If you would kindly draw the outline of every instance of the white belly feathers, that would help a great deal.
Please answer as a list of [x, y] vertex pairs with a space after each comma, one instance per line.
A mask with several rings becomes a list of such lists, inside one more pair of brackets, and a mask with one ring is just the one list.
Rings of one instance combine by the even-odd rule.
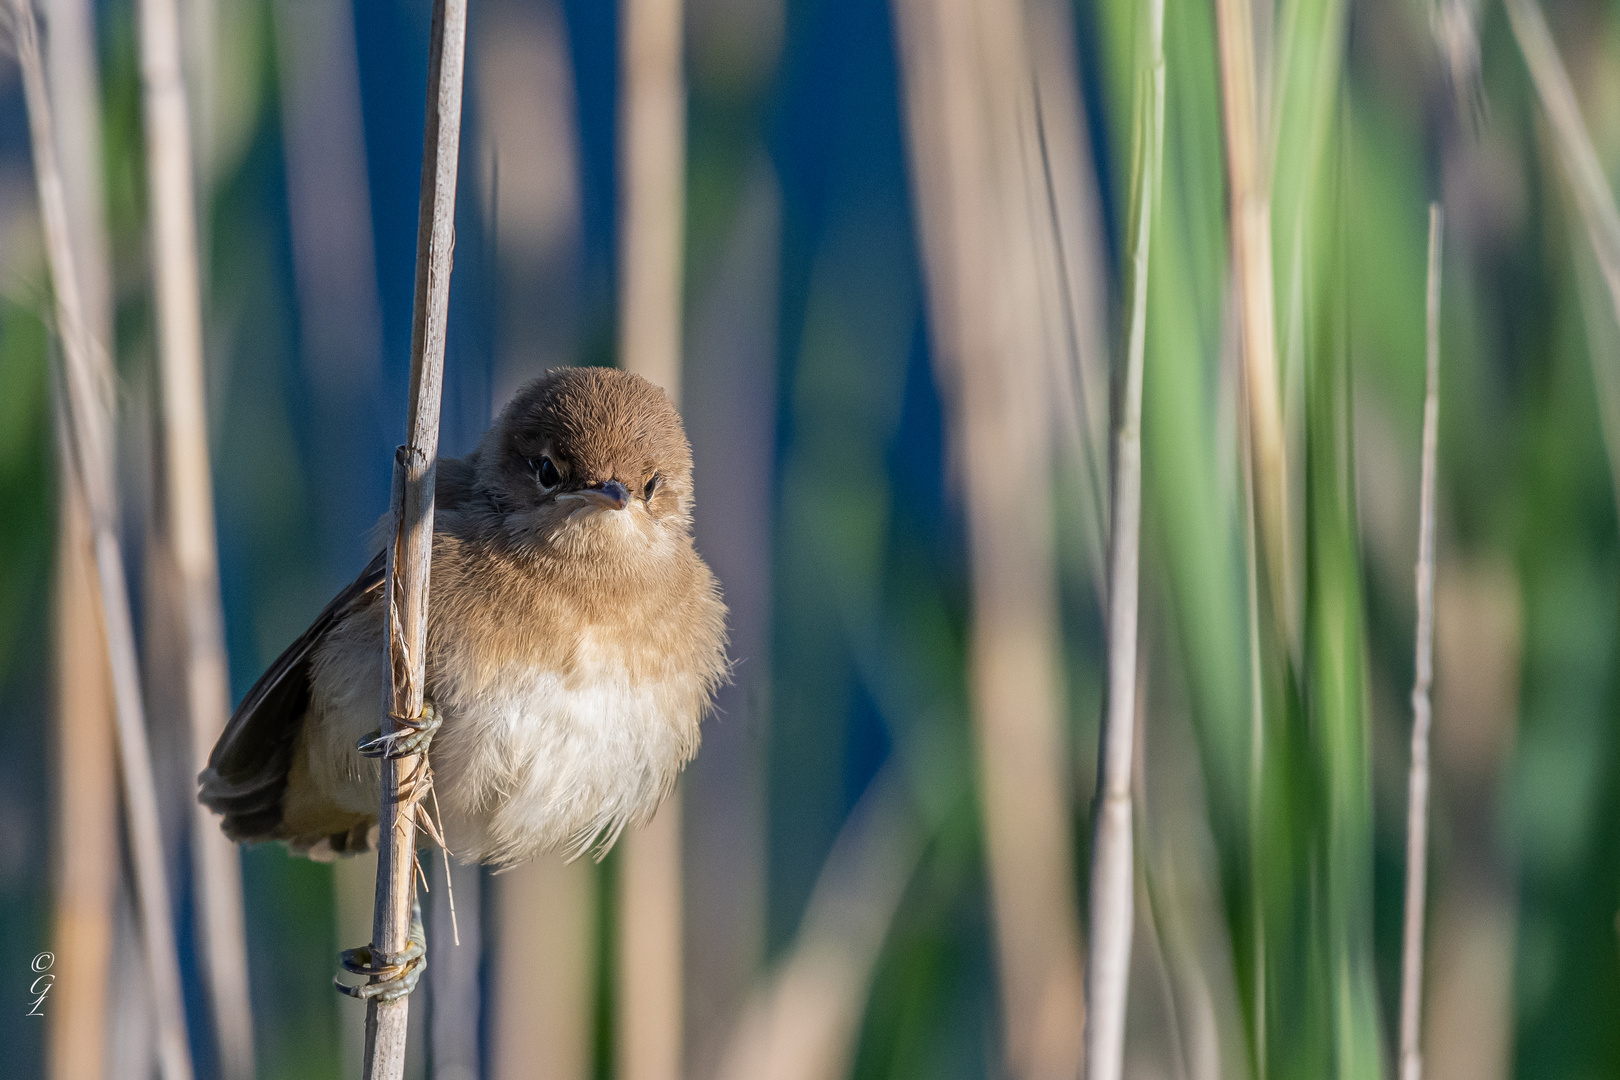
[[581, 649], [568, 673], [520, 664], [508, 665], [477, 685], [440, 685], [435, 700], [445, 723], [433, 742], [431, 757], [450, 850], [463, 859], [502, 863], [520, 861], [544, 851], [559, 850], [571, 858], [595, 847], [604, 852], [626, 825], [642, 825], [670, 790], [679, 771], [696, 750], [699, 717], [695, 687], [648, 680], [632, 683], [627, 667], [609, 650]]
[[[513, 863], [553, 850], [572, 858], [594, 848], [604, 852], [625, 827], [644, 824], [672, 787], [680, 769], [698, 750], [699, 724], [709, 696], [701, 673], [679, 674], [666, 668], [633, 681], [623, 653], [586, 632], [564, 669], [524, 658], [481, 672], [471, 663], [444, 663], [430, 680], [430, 695], [443, 722], [430, 747], [435, 791], [451, 853], [468, 862]], [[379, 782], [376, 762], [361, 758], [353, 747], [362, 734], [377, 727], [383, 672], [380, 629], [331, 639], [316, 663], [316, 702], [306, 734], [312, 777], [330, 803], [351, 812], [375, 814]]]

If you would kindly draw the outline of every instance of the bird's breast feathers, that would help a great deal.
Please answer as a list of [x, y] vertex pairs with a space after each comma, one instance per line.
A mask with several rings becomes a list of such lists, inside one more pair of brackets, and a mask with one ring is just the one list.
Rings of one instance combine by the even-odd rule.
[[433, 747], [432, 760], [452, 849], [463, 857], [498, 863], [518, 861], [540, 851], [560, 850], [573, 857], [597, 845], [605, 851], [625, 826], [644, 823], [671, 788], [681, 767], [696, 753], [700, 720], [708, 702], [708, 689], [697, 672], [633, 670], [622, 649], [586, 632], [579, 637], [568, 665], [546, 665], [513, 660], [477, 679], [443, 674], [434, 698], [446, 722]]
[[[512, 589], [507, 602], [537, 606], [510, 618], [473, 617], [462, 575], [440, 574], [437, 558], [428, 655], [428, 695], [443, 722], [429, 753], [449, 847], [464, 860], [501, 864], [521, 861], [550, 850], [572, 856], [609, 847], [623, 829], [648, 820], [699, 746], [699, 725], [725, 672], [724, 612], [705, 568], [671, 610], [593, 615], [557, 601], [556, 590]], [[355, 741], [377, 726], [377, 705], [385, 675], [380, 603], [352, 617], [327, 640], [316, 657], [311, 708], [290, 790], [291, 834], [317, 839], [333, 820], [374, 816], [379, 791], [376, 762], [358, 756]]]

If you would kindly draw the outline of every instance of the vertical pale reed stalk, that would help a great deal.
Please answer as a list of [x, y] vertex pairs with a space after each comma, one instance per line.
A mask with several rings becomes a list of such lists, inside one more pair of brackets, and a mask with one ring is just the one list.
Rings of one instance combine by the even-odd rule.
[[[682, 64], [682, 5], [680, 0], [621, 0], [620, 197], [619, 363], [664, 389], [677, 407], [680, 401], [685, 178], [685, 94]], [[683, 1069], [684, 1033], [681, 793], [676, 789], [645, 828], [624, 837], [618, 888], [617, 1073], [621, 1080], [677, 1080]]]
[[56, 896], [52, 933], [56, 962], [47, 1047], [50, 1075], [57, 1080], [102, 1076], [107, 1032], [108, 988], [113, 946], [113, 912], [119, 873], [112, 687], [102, 636], [102, 611], [97, 591], [90, 525], [81, 483], [64, 468], [60, 476], [54, 627], [57, 777], [54, 842]]
[[[429, 580], [435, 507], [435, 483], [454, 231], [467, 13], [467, 0], [435, 0], [432, 14], [419, 211], [406, 443], [395, 451], [393, 505], [394, 534], [386, 559], [387, 644], [391, 686], [385, 687], [383, 733], [400, 730], [399, 722], [418, 721], [423, 711]], [[372, 948], [395, 956], [408, 945], [414, 888], [415, 802], [407, 796], [422, 793], [428, 766], [419, 755], [381, 762], [380, 823]], [[404, 1072], [409, 996], [389, 1002], [368, 999], [364, 1080], [400, 1080]]]
[[[107, 1041], [108, 991], [113, 949], [113, 912], [119, 876], [114, 704], [105, 648], [89, 517], [82, 484], [67, 468], [60, 475], [54, 618], [56, 752], [54, 949], [57, 957], [46, 1050], [51, 1076], [59, 1080], [103, 1076]], [[100, 342], [111, 341], [110, 290], [102, 177], [100, 101], [92, 15], [88, 0], [50, 0], [46, 74], [81, 306], [86, 332]]]
[[1051, 414], [1038, 304], [1044, 271], [1030, 227], [1040, 215], [1029, 202], [1042, 186], [1027, 176], [1026, 140], [1037, 137], [1022, 4], [1014, 0], [895, 0], [913, 189], [919, 213], [934, 354], [967, 513], [973, 578], [970, 689], [1004, 1031], [1005, 1075], [1023, 1080], [1075, 1077], [1081, 1064], [1084, 997], [1066, 777], [1051, 515]]
[[85, 497], [104, 622], [106, 654], [111, 673], [129, 837], [156, 1026], [159, 1063], [164, 1080], [190, 1080], [192, 1074], [178, 961], [173, 933], [155, 787], [151, 767], [127, 587], [116, 528], [111, 451], [113, 422], [110, 401], [113, 376], [104, 347], [87, 330], [78, 286], [63, 182], [57, 162], [53, 125], [30, 0], [11, 0], [10, 10], [25, 93], [38, 196], [55, 301], [62, 365], [59, 375], [58, 417], [68, 458]]
[[[1288, 525], [1286, 451], [1277, 374], [1269, 184], [1261, 152], [1253, 9], [1250, 0], [1214, 0], [1218, 42], [1234, 300], [1242, 382], [1248, 578], [1248, 631], [1250, 654], [1251, 730], [1249, 813], [1251, 874], [1258, 881], [1262, 815], [1265, 706], [1261, 665], [1260, 578], [1266, 577], [1273, 612], [1291, 645], [1294, 608], [1289, 593], [1293, 580], [1287, 556]], [[1260, 895], [1257, 890], [1254, 917], [1254, 1040], [1258, 1077], [1266, 1080], [1266, 958]]]
[[1087, 991], [1086, 1075], [1093, 1080], [1119, 1080], [1123, 1067], [1124, 1032], [1134, 913], [1132, 798], [1133, 748], [1137, 738], [1138, 622], [1141, 502], [1141, 422], [1153, 205], [1160, 185], [1164, 116], [1163, 0], [1151, 0], [1147, 6], [1146, 62], [1138, 80], [1136, 155], [1130, 246], [1131, 271], [1126, 368], [1115, 442], [1108, 595], [1108, 703], [1102, 731], [1092, 853]]
[[621, 366], [634, 371], [678, 398], [682, 325], [682, 268], [684, 236], [685, 148], [685, 94], [682, 64], [682, 0], [621, 0], [621, 95], [619, 105], [621, 172], [619, 180], [620, 242], [619, 272], [621, 280], [618, 350]]
[[891, 763], [876, 776], [844, 824], [817, 879], [794, 942], [774, 972], [763, 981], [744, 1008], [717, 1071], [718, 1080], [844, 1080], [850, 1073], [872, 976], [907, 887], [919, 866], [927, 837], [909, 808], [899, 768]]
[[514, 867], [489, 879], [495, 892], [500, 948], [492, 954], [488, 1056], [488, 1080], [591, 1080], [593, 1072], [593, 1033], [597, 983], [596, 874], [584, 860], [564, 864], [560, 859], [539, 859]]
[[1430, 693], [1433, 674], [1434, 594], [1436, 556], [1435, 491], [1437, 458], [1441, 284], [1442, 208], [1438, 202], [1430, 204], [1428, 245], [1426, 386], [1421, 455], [1419, 547], [1416, 568], [1416, 633], [1415, 676], [1411, 699], [1413, 714], [1409, 793], [1400, 1029], [1400, 1080], [1422, 1080], [1421, 1025], [1427, 863], [1431, 702]]
[[1110, 367], [1107, 345], [1107, 268], [1095, 167], [1081, 98], [1073, 13], [1067, 0], [1027, 0], [1029, 58], [1033, 69], [1035, 130], [1025, 142], [1025, 172], [1032, 185], [1033, 237], [1045, 261], [1041, 305], [1054, 391], [1069, 443], [1086, 486], [1081, 498], [1087, 534], [1083, 541], [1100, 605], [1106, 606], [1107, 485], [1110, 391]]
[[[1605, 282], [1608, 287], [1616, 318], [1620, 320], [1620, 211], [1584, 122], [1572, 86], [1536, 0], [1505, 0], [1512, 27], [1550, 122], [1556, 145]], [[1616, 401], [1615, 388], [1620, 381], [1613, 357], [1601, 356], [1593, 349], [1591, 359], [1600, 393], [1599, 400], [1613, 482], [1620, 493], [1620, 442], [1613, 433], [1620, 427], [1620, 401]]]
[[[218, 67], [221, 54], [217, 0], [177, 0], [179, 6], [180, 38], [184, 49], [182, 64], [191, 108], [189, 112], [190, 132], [197, 175], [206, 188], [213, 186], [219, 164], [217, 131]], [[205, 243], [203, 266], [207, 265]]]
[[380, 365], [381, 321], [352, 4], [344, 0], [277, 0], [273, 5], [280, 90], [279, 102], [301, 349], [311, 382], [335, 409], [342, 409], [371, 392]]
[[[219, 583], [204, 385], [203, 334], [190, 123], [182, 71], [179, 18], [175, 0], [142, 0], [139, 6], [143, 114], [161, 393], [164, 535], [177, 571], [184, 638], [179, 650], [181, 682], [191, 735], [195, 771], [201, 772], [231, 710]], [[190, 799], [198, 916], [222, 1078], [245, 1080], [253, 1075], [252, 1013], [249, 1005], [239, 857], [208, 809]]]
[[1276, 355], [1269, 170], [1262, 151], [1251, 0], [1215, 0], [1222, 94], [1232, 264], [1238, 298], [1238, 311], [1261, 555], [1278, 621], [1292, 647], [1297, 647], [1297, 623], [1288, 533], [1287, 468]]
[[478, 1080], [481, 1076], [480, 1018], [483, 1004], [480, 986], [483, 873], [478, 865], [466, 866], [443, 858], [428, 872], [439, 876], [427, 904], [428, 932], [437, 943], [451, 942], [450, 949], [440, 949], [425, 975], [431, 986], [430, 1028], [428, 1038], [432, 1075], [436, 1080]]
[[102, 147], [101, 88], [95, 19], [91, 0], [46, 0], [41, 6], [49, 27], [44, 56], [48, 92], [52, 106], [58, 157], [69, 217], [70, 240], [75, 259], [81, 306], [87, 331], [112, 350], [113, 304]]

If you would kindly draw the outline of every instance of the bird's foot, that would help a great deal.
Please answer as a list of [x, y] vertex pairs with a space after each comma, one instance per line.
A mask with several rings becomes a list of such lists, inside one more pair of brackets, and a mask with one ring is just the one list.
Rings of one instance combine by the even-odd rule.
[[442, 721], [431, 702], [424, 701], [421, 716], [413, 720], [395, 718], [396, 730], [385, 734], [378, 730], [367, 734], [358, 742], [358, 749], [363, 756], [393, 760], [426, 752], [436, 731], [442, 726]]
[[419, 903], [413, 901], [411, 924], [406, 948], [397, 954], [389, 954], [370, 945], [344, 951], [339, 962], [347, 973], [366, 977], [369, 981], [359, 984], [347, 984], [334, 976], [334, 986], [340, 993], [362, 1000], [375, 1000], [381, 1003], [396, 1001], [412, 993], [427, 965], [425, 936]]

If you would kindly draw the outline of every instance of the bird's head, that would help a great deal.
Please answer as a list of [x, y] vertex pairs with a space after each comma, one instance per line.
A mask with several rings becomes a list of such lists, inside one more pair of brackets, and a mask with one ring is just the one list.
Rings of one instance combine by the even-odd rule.
[[521, 388], [488, 433], [479, 456], [479, 482], [497, 496], [504, 513], [503, 528], [520, 543], [597, 556], [666, 549], [689, 534], [692, 504], [692, 455], [681, 420], [665, 392], [642, 378], [616, 369], [590, 367], [554, 369]]

